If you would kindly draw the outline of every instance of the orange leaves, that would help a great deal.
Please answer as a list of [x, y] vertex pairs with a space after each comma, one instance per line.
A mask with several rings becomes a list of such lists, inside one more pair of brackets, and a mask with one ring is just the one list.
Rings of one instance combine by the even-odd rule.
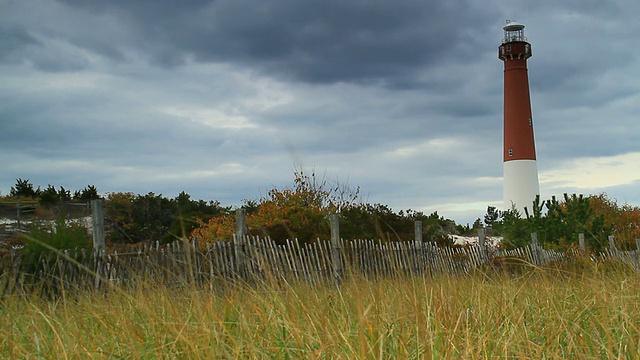
[[[329, 214], [337, 211], [342, 207], [346, 207], [357, 198], [358, 192], [353, 193], [344, 186], [329, 187], [326, 180], [316, 178], [314, 172], [310, 177], [302, 171], [295, 171], [294, 176], [294, 187], [282, 189], [275, 188], [268, 191], [266, 197], [261, 198], [255, 211], [247, 213], [246, 223], [250, 234], [265, 236], [270, 236], [276, 240], [290, 239], [295, 237], [304, 242], [313, 240], [315, 236], [329, 234], [329, 228], [326, 219]], [[192, 236], [197, 236], [204, 241], [230, 240], [235, 232], [235, 222], [233, 217], [224, 215], [214, 218], [207, 223], [200, 224], [200, 228], [192, 232]]]
[[218, 241], [232, 239], [235, 232], [235, 217], [231, 215], [225, 214], [212, 218], [206, 223], [199, 219], [199, 227], [192, 231], [190, 235], [192, 237], [196, 237], [202, 241], [212, 243]]
[[615, 236], [617, 245], [623, 248], [636, 249], [636, 239], [640, 239], [640, 208], [631, 206], [627, 204], [622, 205], [618, 205], [615, 199], [610, 199], [606, 194], [602, 194], [590, 196], [590, 206], [593, 211], [594, 217], [603, 216], [606, 224], [612, 225], [612, 234]]
[[130, 192], [124, 193], [117, 192], [119, 193], [108, 193], [106, 201], [106, 211], [107, 215], [114, 223], [125, 231], [127, 231], [135, 225], [129, 220], [133, 217], [135, 194]]

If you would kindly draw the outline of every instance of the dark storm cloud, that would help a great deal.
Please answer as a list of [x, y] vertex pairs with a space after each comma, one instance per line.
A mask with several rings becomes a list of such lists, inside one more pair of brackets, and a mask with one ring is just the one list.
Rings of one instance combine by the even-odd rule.
[[461, 1], [437, 2], [340, 1], [275, 1], [263, 2], [230, 0], [205, 2], [140, 1], [108, 2], [67, 2], [84, 8], [91, 12], [106, 12], [119, 17], [122, 24], [135, 32], [135, 44], [151, 55], [154, 62], [165, 67], [181, 64], [188, 58], [204, 61], [243, 63], [296, 80], [315, 83], [383, 81], [403, 87], [412, 86], [412, 74], [417, 70], [443, 60], [454, 62], [469, 57], [486, 44], [469, 41], [470, 46], [459, 46], [460, 42], [478, 38], [473, 34], [493, 31], [490, 17], [477, 15], [490, 12], [487, 8]]

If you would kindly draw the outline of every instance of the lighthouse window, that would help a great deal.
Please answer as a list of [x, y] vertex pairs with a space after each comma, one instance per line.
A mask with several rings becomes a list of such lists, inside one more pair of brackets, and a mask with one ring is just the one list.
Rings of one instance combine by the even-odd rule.
[[531, 126], [532, 124], [532, 120], [530, 117], [528, 120], [529, 125]]
[[506, 51], [511, 51], [511, 44], [506, 44]]
[[512, 157], [513, 155], [513, 150], [511, 149], [509, 149], [508, 152], [509, 157]]

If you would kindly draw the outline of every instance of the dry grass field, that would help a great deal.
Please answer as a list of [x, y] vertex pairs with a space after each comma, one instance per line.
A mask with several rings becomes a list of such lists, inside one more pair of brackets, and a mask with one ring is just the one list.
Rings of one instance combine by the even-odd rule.
[[45, 300], [37, 296], [6, 296], [0, 300], [0, 358], [80, 359], [201, 359], [269, 358], [276, 359], [484, 359], [591, 359], [640, 358], [640, 275], [613, 266], [596, 268], [586, 265], [568, 269], [528, 269], [517, 274], [479, 273], [469, 276], [413, 277], [401, 276], [372, 280], [353, 275], [339, 285], [313, 286], [307, 283], [267, 282], [259, 284], [238, 284], [205, 289], [183, 284], [171, 287], [154, 285], [152, 281], [133, 289], [112, 288], [107, 290], [60, 294], [58, 300]]

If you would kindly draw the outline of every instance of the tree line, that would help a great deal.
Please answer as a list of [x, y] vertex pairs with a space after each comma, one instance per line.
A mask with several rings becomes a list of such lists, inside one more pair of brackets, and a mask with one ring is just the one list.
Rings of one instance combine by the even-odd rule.
[[[268, 191], [267, 195], [258, 199], [244, 200], [242, 206], [247, 212], [248, 235], [268, 236], [277, 241], [295, 238], [304, 243], [331, 237], [327, 218], [330, 213], [341, 212], [341, 233], [345, 238], [378, 239], [398, 241], [414, 239], [414, 220], [423, 220], [423, 239], [445, 245], [453, 244], [449, 234], [471, 234], [473, 229], [467, 225], [463, 226], [441, 216], [436, 212], [427, 215], [419, 211], [409, 210], [394, 211], [386, 205], [362, 203], [359, 199], [359, 190], [340, 185], [330, 185], [326, 179], [320, 179], [313, 173], [308, 175], [302, 171], [295, 171], [293, 186], [281, 189], [275, 188]], [[201, 241], [208, 242], [231, 240], [235, 231], [235, 207], [222, 205], [219, 201], [194, 200], [185, 191], [172, 198], [150, 192], [146, 194], [136, 194], [129, 192], [116, 192], [100, 195], [93, 184], [73, 192], [61, 186], [48, 185], [44, 190], [33, 185], [29, 180], [17, 179], [8, 196], [0, 197], [0, 202], [20, 199], [34, 201], [44, 210], [56, 212], [55, 217], [68, 216], [59, 204], [66, 202], [85, 202], [100, 198], [105, 199], [105, 217], [107, 242], [111, 244], [134, 243], [158, 240], [163, 243], [170, 242], [178, 238], [198, 236]]]
[[[607, 246], [607, 235], [614, 235], [620, 249], [635, 248], [635, 239], [640, 237], [640, 209], [626, 204], [619, 205], [604, 194], [586, 196], [574, 194], [542, 201], [538, 196], [522, 214], [514, 209], [503, 211], [489, 205], [482, 221], [479, 217], [472, 225], [461, 225], [434, 212], [429, 214], [410, 209], [397, 212], [385, 205], [361, 202], [358, 189], [338, 184], [330, 184], [327, 180], [300, 170], [295, 170], [292, 187], [270, 189], [262, 198], [243, 201], [249, 235], [268, 236], [277, 241], [295, 238], [304, 243], [331, 237], [327, 216], [332, 213], [340, 213], [340, 230], [343, 238], [376, 239], [391, 241], [406, 241], [414, 239], [414, 224], [417, 219], [423, 223], [423, 240], [445, 245], [453, 245], [451, 235], [473, 235], [482, 227], [491, 228], [494, 236], [503, 236], [502, 246], [509, 248], [517, 247], [530, 243], [530, 233], [536, 232], [540, 243], [551, 249], [564, 249], [577, 245], [579, 233], [584, 233], [589, 248], [596, 250]], [[235, 232], [235, 207], [222, 205], [217, 201], [193, 200], [189, 194], [181, 192], [174, 199], [150, 192], [144, 195], [127, 192], [117, 192], [100, 195], [94, 185], [72, 192], [66, 188], [49, 185], [44, 189], [37, 188], [28, 180], [18, 179], [8, 196], [0, 200], [20, 198], [38, 201], [40, 206], [50, 209], [65, 201], [87, 201], [99, 198], [105, 198], [107, 241], [111, 244], [153, 241], [169, 242], [182, 237], [198, 237], [201, 242], [229, 241]]]
[[28, 201], [29, 200], [37, 201], [41, 204], [47, 206], [54, 205], [62, 202], [77, 201], [86, 201], [100, 198], [97, 188], [93, 185], [89, 185], [82, 189], [74, 191], [72, 196], [71, 191], [61, 186], [58, 189], [54, 186], [50, 184], [44, 189], [42, 190], [39, 185], [36, 189], [29, 179], [24, 179], [18, 178], [15, 185], [10, 189], [9, 198], [20, 198]]

